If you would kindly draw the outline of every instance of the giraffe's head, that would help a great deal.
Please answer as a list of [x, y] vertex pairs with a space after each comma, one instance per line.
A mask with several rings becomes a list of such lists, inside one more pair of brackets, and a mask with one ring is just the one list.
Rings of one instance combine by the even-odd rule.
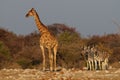
[[26, 17], [33, 16], [34, 16], [35, 12], [35, 9], [33, 7], [31, 10], [30, 9], [26, 15]]

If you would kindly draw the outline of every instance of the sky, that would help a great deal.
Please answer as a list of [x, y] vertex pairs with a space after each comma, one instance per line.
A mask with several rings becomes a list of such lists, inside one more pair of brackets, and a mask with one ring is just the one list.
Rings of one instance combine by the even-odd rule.
[[25, 16], [28, 11], [32, 8], [35, 8], [42, 22], [46, 25], [50, 25], [56, 23], [66, 24], [67, 25], [71, 27], [75, 27], [78, 32], [82, 34], [81, 35], [85, 36], [92, 35], [102, 35], [112, 33], [116, 33], [118, 30], [118, 26], [114, 24], [113, 25], [113, 20], [116, 20], [120, 25], [120, 0], [0, 0], [0, 27], [2, 27], [19, 35], [20, 34], [25, 35], [37, 30], [37, 28], [36, 26], [33, 18], [26, 18]]

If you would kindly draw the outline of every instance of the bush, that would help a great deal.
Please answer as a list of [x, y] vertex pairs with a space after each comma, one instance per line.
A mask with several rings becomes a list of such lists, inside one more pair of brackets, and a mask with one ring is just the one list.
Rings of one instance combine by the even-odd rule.
[[[98, 45], [99, 49], [104, 50], [109, 53], [113, 53], [111, 54], [110, 55], [110, 64], [117, 63], [120, 61], [119, 55], [120, 53], [120, 35], [116, 34], [107, 34], [102, 36], [96, 35], [94, 35], [88, 38], [82, 38], [80, 34], [78, 33], [74, 27], [73, 28], [68, 26], [64, 24], [60, 24], [56, 23], [56, 24], [49, 25], [48, 28], [57, 38], [59, 43], [57, 57], [57, 65], [68, 68], [73, 68], [71, 67], [80, 68], [84, 66], [85, 66], [85, 62], [82, 55], [81, 56], [82, 47], [85, 45]], [[36, 67], [37, 65], [41, 65], [43, 59], [39, 45], [40, 34], [37, 32], [36, 31], [24, 36], [22, 35], [17, 35], [12, 32], [7, 31], [9, 30], [1, 29], [0, 27], [0, 66], [5, 67], [5, 65], [8, 66], [13, 63], [14, 67], [18, 64], [23, 68], [27, 68]], [[49, 63], [47, 54], [44, 55], [46, 55], [47, 63]], [[44, 53], [48, 53], [47, 51]]]
[[79, 34], [74, 32], [75, 33], [68, 32], [70, 31], [66, 31], [62, 33], [61, 33], [58, 38], [59, 42], [60, 47], [59, 45], [58, 56], [59, 54], [58, 59], [60, 61], [58, 61], [61, 66], [63, 67], [70, 68], [74, 67], [79, 68], [81, 64], [77, 64], [75, 63], [79, 63], [81, 59], [82, 61], [83, 59], [81, 55], [81, 46], [85, 45], [84, 44], [84, 43], [81, 39], [80, 35]]
[[6, 60], [10, 60], [11, 56], [10, 57], [10, 52], [7, 46], [6, 47], [2, 41], [0, 41], [0, 55], [1, 59], [0, 57], [1, 60], [0, 61], [4, 60], [2, 59]]
[[23, 69], [27, 68], [31, 68], [30, 67], [31, 63], [30, 65], [31, 61], [30, 59], [23, 59], [25, 58], [18, 60], [17, 62]]

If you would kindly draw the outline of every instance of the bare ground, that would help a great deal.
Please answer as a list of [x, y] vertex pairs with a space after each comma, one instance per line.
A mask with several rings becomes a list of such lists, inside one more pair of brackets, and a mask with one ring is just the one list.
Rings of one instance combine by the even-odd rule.
[[56, 72], [45, 71], [45, 72], [38, 69], [1, 69], [0, 72], [0, 80], [120, 80], [120, 68], [118, 69], [113, 69], [101, 71], [92, 71], [82, 70], [70, 69], [68, 70], [64, 68], [60, 71]]

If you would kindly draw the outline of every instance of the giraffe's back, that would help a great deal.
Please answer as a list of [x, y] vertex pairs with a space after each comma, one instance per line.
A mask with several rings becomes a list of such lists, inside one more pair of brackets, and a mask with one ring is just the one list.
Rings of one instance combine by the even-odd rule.
[[52, 35], [50, 34], [52, 33], [47, 32], [43, 34], [42, 34], [40, 38], [40, 45], [41, 45], [47, 48], [49, 47], [53, 48], [54, 46], [58, 44], [57, 39]]

